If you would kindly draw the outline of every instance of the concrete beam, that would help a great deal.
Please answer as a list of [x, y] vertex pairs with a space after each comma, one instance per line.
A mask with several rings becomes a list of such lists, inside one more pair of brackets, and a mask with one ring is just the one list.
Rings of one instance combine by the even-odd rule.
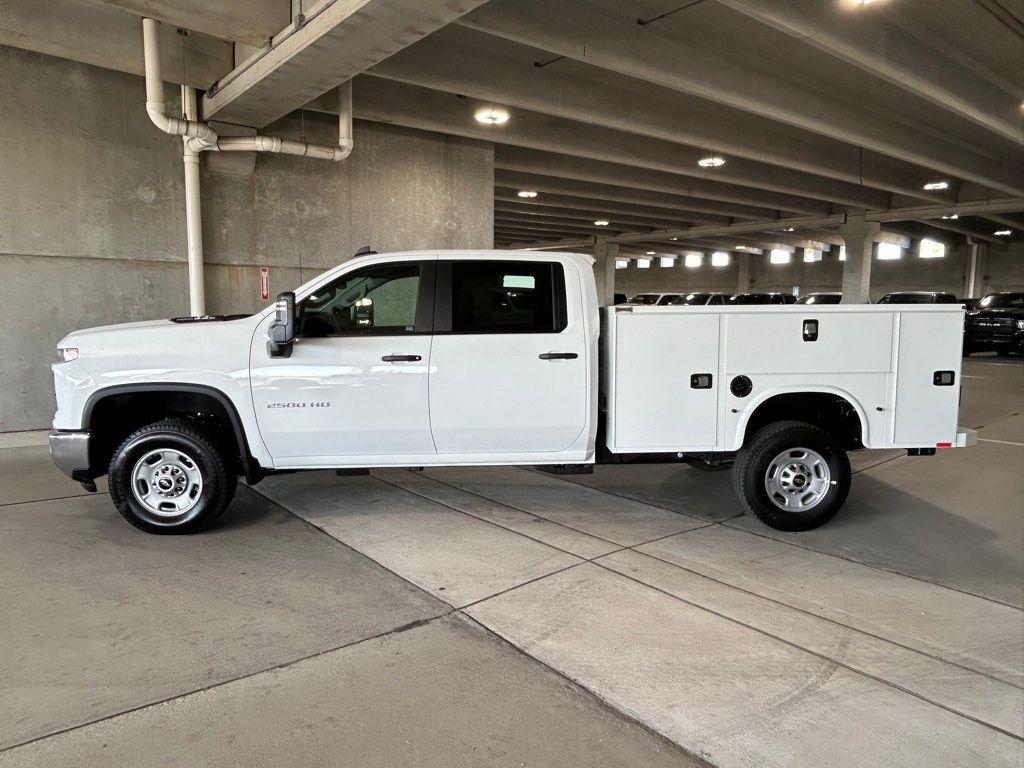
[[217, 88], [207, 92], [203, 99], [203, 116], [260, 128], [298, 108], [414, 42], [446, 25], [486, 0], [354, 0], [350, 2], [322, 3], [311, 9], [302, 26], [292, 25], [279, 32], [267, 47], [243, 63], [219, 82]]
[[567, 208], [517, 205], [511, 202], [506, 202], [506, 196], [495, 196], [495, 213], [534, 221], [549, 220], [567, 220], [590, 223], [594, 220], [604, 218], [617, 225], [621, 224], [633, 228], [644, 228], [657, 229], [672, 226], [678, 226], [681, 222], [672, 220], [658, 219], [651, 217], [633, 216], [609, 213], [599, 214], [572, 208]]
[[922, 186], [935, 178], [933, 172], [832, 139], [672, 90], [568, 59], [542, 69], [534, 66], [535, 61], [551, 57], [543, 51], [455, 25], [439, 31], [372, 68], [374, 75], [560, 117], [570, 120], [705, 149], [712, 148], [732, 158], [741, 158], [937, 202], [953, 200], [951, 190], [939, 194], [922, 191]]
[[[592, 199], [571, 195], [546, 192], [536, 198], [526, 200], [517, 197], [515, 189], [498, 186], [495, 193], [495, 200], [511, 201], [520, 206], [535, 208], [553, 207], [557, 209], [569, 209], [586, 214], [603, 214], [606, 219], [609, 213], [654, 220], [683, 225], [697, 223], [711, 224], [715, 223], [722, 224], [729, 223], [730, 218], [706, 213], [697, 213], [653, 206], [643, 206]], [[602, 215], [593, 215], [592, 218], [602, 218]]]
[[805, 197], [758, 191], [713, 180], [693, 178], [619, 164], [498, 144], [495, 149], [495, 168], [578, 180], [729, 203], [791, 213], [820, 214], [833, 212], [829, 203], [814, 201]]
[[617, 231], [634, 231], [644, 228], [654, 231], [657, 227], [626, 223], [613, 219], [609, 220], [609, 227], [600, 227], [593, 224], [593, 220], [584, 218], [540, 217], [518, 214], [495, 208], [494, 221], [512, 225], [533, 226], [552, 228], [563, 228], [583, 229], [596, 235], [611, 229]]
[[[112, 5], [74, 0], [4, 0], [0, 5], [0, 44], [136, 75], [142, 75], [144, 70], [140, 17]], [[179, 34], [173, 26], [163, 26], [161, 30], [161, 61], [163, 75], [169, 82], [203, 88], [230, 71], [233, 65], [233, 52], [230, 44], [201, 33]], [[141, 100], [137, 108], [145, 109]]]
[[[768, 0], [720, 0], [723, 4], [773, 27], [800, 41], [814, 46], [931, 103], [1019, 144], [1024, 144], [1024, 134], [1019, 115], [1020, 93], [969, 58], [969, 53], [944, 44], [922, 30], [917, 20], [904, 7], [896, 6], [883, 13], [858, 12], [837, 2], [823, 3], [818, 0], [788, 0], [784, 4]], [[928, 13], [941, 13], [941, 7], [929, 2]]]
[[[361, 76], [354, 81], [354, 109], [358, 118], [489, 141], [497, 143], [683, 175], [710, 184], [724, 183], [761, 190], [805, 197], [862, 208], [880, 208], [889, 206], [889, 195], [884, 191], [741, 158], [734, 158], [711, 175], [696, 164], [706, 150], [524, 109], [517, 110], [514, 119], [497, 130], [474, 121], [473, 113], [488, 102], [379, 77]], [[305, 108], [330, 111], [337, 108], [326, 99], [316, 99]]]
[[235, 41], [261, 46], [291, 21], [291, 9], [289, 0], [138, 0], [100, 0], [105, 3], [141, 16], [153, 18], [170, 25], [201, 32], [228, 41]]
[[596, 183], [545, 175], [524, 173], [497, 169], [495, 173], [495, 184], [501, 186], [579, 196], [591, 199], [637, 204], [649, 204], [663, 208], [675, 208], [682, 212], [706, 213], [738, 220], [762, 220], [774, 218], [777, 212], [768, 209], [702, 200], [665, 193], [651, 192], [637, 188], [628, 188], [601, 183]]
[[[916, 117], [872, 109], [847, 98], [835, 98], [807, 77], [806, 60], [817, 61], [808, 48], [800, 51], [803, 60], [774, 49], [772, 62], [760, 65], [745, 52], [763, 43], [755, 31], [744, 36], [737, 13], [727, 18], [728, 35], [697, 41], [677, 19], [665, 23], [637, 25], [635, 8], [616, 0], [518, 0], [488, 4], [461, 22], [479, 31], [583, 61], [592, 65], [778, 121], [965, 180], [970, 180], [1010, 194], [1024, 194], [1019, 160], [1014, 164], [1011, 154], [997, 158], [931, 129], [942, 122], [943, 109], [928, 110], [919, 104]], [[978, 136], [974, 146], [992, 145]], [[746, 41], [749, 45], [736, 47], [736, 41]]]

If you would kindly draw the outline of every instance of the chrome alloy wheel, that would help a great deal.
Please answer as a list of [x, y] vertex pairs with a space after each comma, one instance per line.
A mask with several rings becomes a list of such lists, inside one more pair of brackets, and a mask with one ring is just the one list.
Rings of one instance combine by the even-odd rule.
[[165, 448], [150, 451], [140, 458], [132, 470], [131, 485], [134, 497], [147, 511], [161, 518], [180, 517], [187, 514], [196, 507], [202, 494], [203, 480], [199, 466], [193, 458], [179, 449]]
[[775, 505], [781, 509], [794, 512], [808, 511], [820, 503], [826, 496], [831, 486], [831, 475], [828, 463], [820, 454], [807, 448], [797, 447], [782, 451], [770, 462], [766, 471], [764, 483], [768, 496]]

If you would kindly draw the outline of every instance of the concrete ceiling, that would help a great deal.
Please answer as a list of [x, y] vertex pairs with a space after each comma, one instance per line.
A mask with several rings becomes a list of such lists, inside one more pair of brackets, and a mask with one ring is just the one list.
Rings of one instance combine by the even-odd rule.
[[[137, 73], [142, 65], [136, 29], [140, 14], [164, 20], [166, 76], [207, 89], [205, 115], [259, 127], [296, 108], [334, 110], [329, 98], [313, 98], [353, 76], [356, 117], [494, 142], [496, 244], [536, 244], [622, 234], [637, 240], [649, 232], [741, 225], [744, 232], [690, 237], [691, 243], [761, 246], [840, 242], [832, 225], [847, 212], [923, 208], [930, 219], [906, 213], [911, 232], [999, 241], [992, 231], [1009, 227], [1020, 238], [1024, 205], [961, 206], [1024, 197], [1024, 6], [1017, 0], [880, 0], [862, 5], [850, 0], [488, 0], [49, 0], [6, 0], [0, 8], [0, 42]], [[484, 105], [506, 107], [512, 117], [502, 126], [480, 125], [472, 114]], [[696, 161], [713, 153], [727, 160], [720, 168], [702, 168]], [[774, 221], [807, 222], [792, 233]], [[949, 183], [943, 191], [922, 189], [935, 180]], [[529, 188], [539, 196], [522, 200], [515, 191]]]

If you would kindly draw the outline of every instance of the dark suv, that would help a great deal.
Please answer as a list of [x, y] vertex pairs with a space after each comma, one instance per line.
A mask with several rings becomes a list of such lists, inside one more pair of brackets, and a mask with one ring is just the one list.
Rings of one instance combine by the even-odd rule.
[[973, 352], [995, 350], [1001, 355], [1006, 355], [1012, 352], [1024, 353], [1024, 292], [1001, 292], [987, 295], [978, 304], [977, 308], [968, 312], [965, 322], [964, 354], [968, 355]]
[[934, 303], [953, 304], [959, 303], [954, 294], [945, 292], [931, 291], [904, 291], [902, 292], [894, 292], [888, 293], [879, 299], [877, 303], [882, 304], [930, 304]]
[[774, 292], [766, 292], [764, 293], [744, 293], [735, 295], [729, 298], [726, 303], [730, 306], [745, 305], [788, 304], [793, 304], [797, 302], [797, 297], [789, 294]]
[[688, 294], [675, 296], [660, 302], [664, 305], [681, 306], [712, 305], [724, 305], [729, 298], [729, 294], [719, 293], [690, 293]]

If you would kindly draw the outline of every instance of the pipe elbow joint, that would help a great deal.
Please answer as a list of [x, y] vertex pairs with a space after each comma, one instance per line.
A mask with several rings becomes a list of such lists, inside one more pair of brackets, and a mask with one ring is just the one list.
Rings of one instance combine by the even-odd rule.
[[350, 138], [341, 138], [339, 141], [339, 145], [335, 152], [334, 161], [340, 161], [345, 159], [352, 153], [354, 146], [354, 141]]

